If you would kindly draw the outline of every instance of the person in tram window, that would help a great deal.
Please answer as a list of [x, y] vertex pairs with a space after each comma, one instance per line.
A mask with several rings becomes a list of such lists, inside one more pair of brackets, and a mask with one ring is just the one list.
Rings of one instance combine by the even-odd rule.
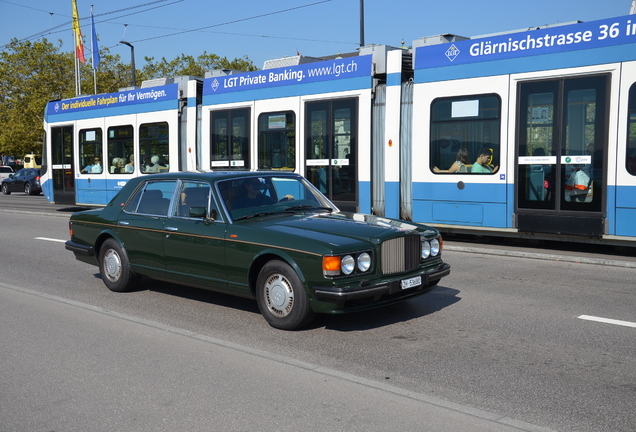
[[159, 172], [160, 165], [159, 162], [160, 158], [156, 155], [153, 155], [150, 160], [150, 164], [146, 166], [146, 173], [155, 173]]
[[96, 174], [102, 173], [102, 169], [101, 160], [99, 157], [95, 157], [93, 165], [89, 165], [85, 167], [85, 168], [81, 170], [81, 173], [98, 173]]
[[110, 172], [111, 174], [116, 173], [118, 173], [119, 158], [113, 158], [111, 167], [110, 168]]
[[452, 164], [450, 168], [446, 170], [442, 170], [435, 166], [433, 168], [434, 173], [456, 173], [454, 172], [464, 173], [468, 172], [467, 165], [471, 164], [470, 163], [468, 150], [465, 148], [460, 148], [458, 152], [456, 157], [456, 161]]
[[97, 174], [102, 173], [103, 169], [100, 158], [96, 158], [94, 162], [94, 164], [91, 169], [91, 173], [95, 173]]
[[134, 155], [131, 154], [129, 163], [125, 165], [124, 172], [127, 173], [134, 173]]
[[499, 166], [493, 167], [489, 164], [493, 154], [490, 148], [485, 147], [480, 150], [479, 155], [476, 161], [472, 166], [471, 173], [487, 173], [489, 174], [498, 172]]

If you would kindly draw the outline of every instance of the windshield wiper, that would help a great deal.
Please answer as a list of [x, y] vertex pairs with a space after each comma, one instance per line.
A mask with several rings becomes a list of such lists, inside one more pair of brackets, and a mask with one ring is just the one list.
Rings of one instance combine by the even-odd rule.
[[324, 210], [329, 212], [333, 212], [333, 208], [329, 207], [315, 206], [316, 205], [306, 204], [304, 205], [300, 205], [289, 207], [284, 211], [290, 211], [292, 212], [298, 210], [309, 210], [307, 209], [316, 210]]
[[275, 211], [271, 212], [262, 212], [251, 214], [232, 219], [235, 221], [252, 218], [276, 214], [284, 213], [286, 211]]

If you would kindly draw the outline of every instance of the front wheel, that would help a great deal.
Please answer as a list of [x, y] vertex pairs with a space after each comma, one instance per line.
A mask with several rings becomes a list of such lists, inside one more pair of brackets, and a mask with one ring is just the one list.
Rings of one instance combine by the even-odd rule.
[[99, 266], [102, 279], [105, 284], [111, 291], [118, 292], [125, 292], [129, 291], [135, 287], [139, 281], [139, 276], [135, 275], [130, 269], [130, 264], [125, 254], [117, 242], [112, 238], [105, 241], [101, 247], [99, 257]]
[[2, 193], [5, 195], [10, 195], [11, 193], [8, 188], [8, 186], [6, 183], [2, 185]]
[[256, 298], [259, 309], [264, 318], [273, 327], [285, 330], [295, 330], [307, 325], [314, 319], [314, 313], [311, 309], [308, 298], [301, 281], [296, 273], [288, 264], [281, 261], [275, 260], [267, 263], [261, 270], [257, 279]]

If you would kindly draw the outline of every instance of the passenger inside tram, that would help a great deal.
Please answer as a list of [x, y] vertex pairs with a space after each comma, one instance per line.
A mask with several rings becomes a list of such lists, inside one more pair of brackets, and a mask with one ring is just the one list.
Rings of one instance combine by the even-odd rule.
[[468, 150], [465, 148], [460, 148], [456, 156], [456, 160], [449, 169], [445, 170], [440, 169], [436, 166], [433, 167], [433, 171], [436, 173], [466, 173], [470, 171], [469, 168], [470, 163]]
[[498, 172], [499, 166], [492, 167], [490, 164], [493, 154], [490, 148], [485, 147], [480, 150], [479, 155], [476, 161], [471, 168], [471, 173], [486, 173], [491, 174]]

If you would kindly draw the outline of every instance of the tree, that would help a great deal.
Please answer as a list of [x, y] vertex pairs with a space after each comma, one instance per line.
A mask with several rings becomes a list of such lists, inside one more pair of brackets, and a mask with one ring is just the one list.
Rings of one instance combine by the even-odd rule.
[[55, 46], [46, 39], [34, 42], [19, 42], [14, 38], [0, 55], [0, 125], [0, 151], [20, 157], [26, 152], [34, 151], [39, 154], [43, 137], [42, 121], [45, 105], [49, 99], [69, 97], [73, 95], [73, 60], [72, 53], [60, 53], [60, 46]]
[[142, 80], [154, 79], [162, 77], [173, 77], [186, 75], [204, 77], [205, 72], [216, 69], [231, 69], [245, 71], [253, 71], [257, 70], [252, 61], [246, 56], [229, 61], [226, 57], [221, 58], [217, 55], [205, 52], [195, 59], [193, 56], [183, 54], [170, 61], [163, 58], [159, 61], [154, 61], [154, 57], [143, 57], [147, 64], [142, 69], [140, 75]]

